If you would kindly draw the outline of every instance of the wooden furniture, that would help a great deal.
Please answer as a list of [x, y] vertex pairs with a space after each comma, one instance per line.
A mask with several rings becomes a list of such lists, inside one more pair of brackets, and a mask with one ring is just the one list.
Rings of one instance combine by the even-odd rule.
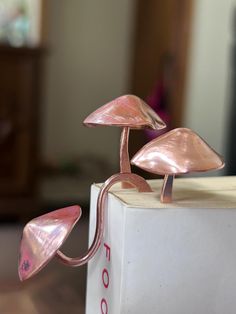
[[[194, 7], [194, 0], [169, 0], [163, 1], [149, 0], [147, 1], [137, 0], [137, 7], [135, 37], [134, 48], [133, 63], [131, 77], [131, 92], [144, 99], [151, 93], [163, 73], [163, 67], [168, 66], [168, 111], [170, 118], [170, 127], [172, 128], [181, 126], [184, 109], [184, 100], [186, 80], [186, 73], [188, 62], [188, 54], [190, 43], [190, 37]], [[131, 131], [130, 150], [131, 156], [145, 144], [145, 137]]]
[[133, 92], [141, 97], [146, 98], [154, 87], [156, 82], [159, 78], [163, 69], [163, 64], [166, 60], [166, 57], [170, 59], [168, 73], [170, 77], [168, 82], [170, 98], [169, 103], [169, 110], [171, 117], [171, 126], [174, 127], [181, 125], [184, 108], [184, 98], [186, 71], [188, 63], [188, 52], [190, 41], [190, 36], [192, 25], [192, 18], [194, 7], [194, 0], [170, 0], [162, 1], [150, 0], [145, 2], [138, 0], [138, 6], [137, 10], [134, 55], [134, 59], [131, 80], [131, 87]]
[[0, 67], [1, 71], [0, 80], [0, 217], [12, 215], [21, 217], [30, 209], [35, 202], [35, 194], [37, 182], [37, 175], [36, 175], [38, 151], [38, 126], [39, 114], [38, 114], [40, 90], [40, 70], [41, 49], [37, 48], [14, 48], [6, 46], [0, 46]]

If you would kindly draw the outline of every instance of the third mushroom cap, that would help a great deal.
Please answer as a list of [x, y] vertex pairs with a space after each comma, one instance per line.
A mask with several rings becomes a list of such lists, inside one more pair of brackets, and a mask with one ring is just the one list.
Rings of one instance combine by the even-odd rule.
[[186, 128], [179, 128], [172, 130], [146, 144], [132, 159], [131, 163], [149, 172], [161, 175], [165, 175], [164, 183], [161, 195], [161, 202], [170, 202], [174, 175], [178, 174], [182, 174], [190, 172], [203, 172], [216, 169], [221, 169], [224, 165], [224, 161], [204, 140], [191, 130]]
[[88, 116], [84, 121], [84, 125], [89, 126], [95, 126], [99, 125], [110, 126], [118, 126], [123, 128], [121, 136], [120, 153], [120, 173], [131, 173], [129, 157], [128, 148], [129, 129], [138, 129], [147, 128], [159, 130], [165, 128], [166, 126], [164, 122], [161, 119], [143, 100], [136, 96], [132, 95], [125, 95], [119, 97], [108, 103], [102, 106]]
[[97, 125], [111, 126], [128, 127], [134, 129], [150, 128], [151, 129], [162, 129], [166, 127], [165, 123], [162, 120], [151, 107], [146, 104], [142, 99], [134, 95], [123, 95], [100, 107], [89, 115], [84, 121], [84, 125], [89, 126], [99, 126]]

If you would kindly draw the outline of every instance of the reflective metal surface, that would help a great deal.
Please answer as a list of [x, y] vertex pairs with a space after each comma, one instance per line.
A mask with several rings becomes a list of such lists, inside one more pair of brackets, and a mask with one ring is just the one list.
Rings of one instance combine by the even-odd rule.
[[112, 176], [108, 179], [106, 181], [103, 185], [99, 193], [97, 201], [97, 215], [96, 228], [94, 238], [92, 243], [90, 247], [86, 253], [82, 256], [78, 258], [72, 258], [65, 256], [62, 252], [58, 251], [57, 256], [63, 263], [69, 266], [80, 266], [88, 262], [96, 253], [101, 243], [104, 231], [104, 221], [105, 209], [106, 201], [109, 189], [115, 184], [119, 182], [127, 182], [131, 184], [138, 189], [139, 192], [152, 192], [151, 188], [145, 180], [141, 177], [135, 174], [131, 173], [120, 173]]
[[191, 130], [186, 128], [177, 128], [153, 140], [147, 144], [135, 155], [131, 161], [131, 163], [149, 172], [165, 176], [160, 199], [164, 203], [168, 203], [172, 201], [172, 192], [174, 175], [192, 172], [203, 172], [211, 170], [223, 168], [224, 166], [224, 162], [221, 156], [216, 153], [204, 140]]
[[173, 187], [174, 175], [165, 175], [162, 188], [160, 197], [160, 201], [163, 203], [171, 203], [172, 201], [172, 191]]
[[141, 168], [150, 172], [162, 175], [182, 174], [190, 172], [207, 171], [215, 169], [219, 169], [224, 166], [224, 162], [221, 156], [216, 153], [206, 142], [190, 129], [184, 128], [177, 128], [153, 140], [147, 144], [132, 158], [131, 163]]
[[112, 101], [102, 106], [88, 116], [84, 121], [84, 125], [89, 126], [105, 125], [108, 126], [118, 126], [122, 127], [127, 126], [131, 128], [142, 128], [161, 129], [166, 127], [165, 123], [161, 119], [143, 100], [136, 96], [132, 95], [125, 95], [119, 97]]
[[130, 173], [131, 171], [131, 170], [128, 147], [129, 135], [130, 128], [128, 127], [124, 127], [121, 134], [120, 143], [120, 172], [123, 173]]
[[37, 273], [50, 261], [64, 242], [81, 215], [81, 208], [76, 205], [57, 210], [41, 216], [32, 220], [25, 226], [21, 242], [19, 264], [18, 270], [20, 279], [25, 280]]
[[64, 255], [59, 249], [66, 239], [75, 224], [79, 219], [81, 215], [81, 210], [79, 206], [73, 206], [57, 210], [34, 219], [25, 226], [21, 243], [20, 252], [20, 257], [18, 270], [20, 279], [23, 281], [31, 277], [40, 271], [55, 255], [65, 264], [71, 266], [80, 266], [88, 262], [94, 255], [97, 251], [100, 245], [104, 230], [104, 219], [105, 203], [109, 189], [117, 182], [128, 182], [138, 189], [141, 192], [151, 192], [152, 190], [146, 181], [141, 177], [135, 174], [119, 173], [109, 178], [102, 187], [97, 200], [97, 216], [96, 229], [93, 242], [87, 252], [83, 255], [77, 258], [71, 258]]
[[[137, 129], [147, 128], [156, 129], [162, 129], [166, 127], [165, 123], [161, 119], [143, 100], [136, 96], [132, 95], [124, 95], [106, 104], [99, 108], [88, 116], [84, 121], [84, 125], [89, 126], [105, 125], [108, 126], [116, 126], [123, 127], [120, 143], [120, 173], [131, 173], [129, 154], [128, 150], [129, 130], [130, 128]], [[122, 184], [123, 189], [131, 186], [126, 183]]]

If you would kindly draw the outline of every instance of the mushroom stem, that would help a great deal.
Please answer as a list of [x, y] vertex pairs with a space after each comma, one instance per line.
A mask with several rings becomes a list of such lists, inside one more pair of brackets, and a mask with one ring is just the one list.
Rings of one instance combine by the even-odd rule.
[[124, 127], [121, 134], [120, 143], [120, 172], [123, 173], [131, 173], [131, 169], [130, 165], [128, 147], [129, 134], [130, 128], [128, 127]]
[[173, 185], [174, 175], [165, 175], [163, 184], [161, 193], [160, 200], [163, 203], [171, 203], [172, 201], [172, 189]]
[[120, 173], [112, 176], [106, 181], [102, 187], [98, 196], [97, 203], [97, 208], [96, 227], [94, 239], [89, 249], [85, 254], [78, 258], [71, 258], [64, 255], [61, 251], [57, 251], [57, 256], [62, 263], [71, 267], [80, 266], [87, 263], [95, 254], [99, 248], [102, 240], [104, 228], [104, 213], [106, 201], [109, 189], [117, 182], [129, 182], [139, 190], [139, 192], [150, 192], [152, 191], [150, 187], [146, 181], [141, 177], [135, 174], [125, 174]]
[[[120, 172], [123, 173], [131, 173], [131, 169], [129, 156], [128, 145], [130, 128], [126, 126], [127, 127], [124, 127], [121, 134], [120, 143]], [[125, 189], [127, 188], [131, 188], [131, 185], [126, 182], [121, 183], [121, 187]]]

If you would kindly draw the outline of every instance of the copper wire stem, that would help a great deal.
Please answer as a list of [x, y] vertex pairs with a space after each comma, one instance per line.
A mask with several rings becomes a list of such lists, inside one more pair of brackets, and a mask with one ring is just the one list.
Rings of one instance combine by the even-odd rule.
[[130, 183], [134, 186], [141, 192], [150, 192], [152, 191], [150, 187], [146, 181], [141, 177], [135, 174], [129, 173], [120, 173], [110, 177], [103, 185], [98, 196], [97, 203], [97, 210], [96, 227], [94, 239], [91, 245], [88, 250], [85, 254], [78, 258], [71, 258], [64, 255], [61, 251], [57, 251], [57, 257], [63, 264], [74, 267], [84, 265], [94, 256], [98, 249], [101, 243], [103, 235], [104, 227], [104, 216], [105, 204], [109, 190], [115, 183], [120, 182], [126, 182]]
[[121, 134], [120, 143], [120, 172], [123, 173], [129, 173], [131, 172], [131, 168], [129, 158], [128, 146], [129, 134], [130, 128], [128, 127], [124, 127]]
[[160, 201], [163, 203], [171, 203], [172, 201], [172, 191], [173, 185], [174, 175], [165, 175], [163, 185], [162, 187]]
[[[128, 127], [123, 127], [121, 134], [120, 143], [120, 172], [123, 173], [131, 173], [131, 169], [130, 162], [128, 147], [129, 138], [130, 128]], [[132, 188], [132, 187], [129, 183], [125, 182], [122, 182], [122, 188], [126, 189], [128, 188]]]

